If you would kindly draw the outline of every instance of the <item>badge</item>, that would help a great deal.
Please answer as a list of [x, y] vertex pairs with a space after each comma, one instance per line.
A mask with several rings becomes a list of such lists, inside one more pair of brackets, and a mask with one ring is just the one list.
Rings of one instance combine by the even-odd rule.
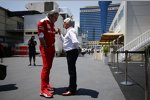
[[39, 26], [39, 29], [42, 30], [43, 30], [43, 26]]
[[50, 25], [48, 24], [47, 23], [47, 28], [50, 29]]

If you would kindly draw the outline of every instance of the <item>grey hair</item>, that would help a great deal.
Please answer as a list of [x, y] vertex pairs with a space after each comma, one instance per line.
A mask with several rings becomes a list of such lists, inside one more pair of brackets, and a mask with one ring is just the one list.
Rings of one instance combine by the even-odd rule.
[[72, 26], [74, 26], [74, 20], [73, 22], [72, 18], [67, 18], [63, 21], [67, 23], [68, 23]]
[[47, 16], [50, 17], [59, 16], [59, 12], [55, 10], [51, 10], [48, 14]]

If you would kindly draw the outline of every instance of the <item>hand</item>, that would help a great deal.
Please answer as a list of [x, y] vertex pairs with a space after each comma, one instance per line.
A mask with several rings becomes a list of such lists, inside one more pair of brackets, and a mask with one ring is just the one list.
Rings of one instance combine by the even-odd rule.
[[77, 48], [79, 53], [81, 53], [82, 49], [79, 47]]
[[61, 32], [60, 28], [57, 28], [56, 32], [60, 34], [61, 34]]

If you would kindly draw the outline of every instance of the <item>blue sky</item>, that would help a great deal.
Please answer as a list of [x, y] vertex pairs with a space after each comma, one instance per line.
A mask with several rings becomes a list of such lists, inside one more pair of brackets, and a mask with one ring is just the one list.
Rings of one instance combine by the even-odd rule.
[[[79, 0], [81, 1], [77, 0], [56, 0], [57, 4], [58, 2], [59, 7], [65, 7], [69, 8], [74, 17], [75, 22], [76, 20], [76, 25], [77, 25], [79, 24], [80, 8], [87, 6], [98, 6], [98, 0]], [[1, 0], [0, 2], [0, 6], [5, 8], [11, 11], [17, 11], [26, 10], [25, 5], [25, 4], [33, 2], [49, 1], [51, 0], [25, 0], [27, 1], [23, 0]]]

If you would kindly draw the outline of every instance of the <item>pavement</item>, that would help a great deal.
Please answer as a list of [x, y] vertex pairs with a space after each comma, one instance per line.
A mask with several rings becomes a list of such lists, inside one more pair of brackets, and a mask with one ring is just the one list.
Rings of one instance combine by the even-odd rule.
[[[94, 60], [93, 56], [89, 55], [84, 55], [84, 57], [79, 57], [76, 64], [77, 68], [77, 81], [78, 87], [77, 94], [73, 96], [69, 96], [65, 97], [61, 95], [64, 90], [64, 88], [68, 86], [69, 79], [67, 67], [66, 58], [64, 57], [55, 57], [53, 64], [53, 66], [51, 72], [51, 79], [50, 83], [56, 88], [55, 92], [53, 92], [54, 96], [54, 98], [49, 98], [47, 99], [58, 100], [126, 100], [124, 95], [122, 91], [112, 73], [108, 65], [106, 65], [102, 62], [98, 60]], [[40, 74], [42, 66], [42, 62], [41, 57], [36, 57], [36, 62], [37, 66], [28, 66], [29, 62], [27, 57], [12, 57], [8, 58], [4, 58], [4, 62], [3, 64], [7, 65], [7, 75], [5, 79], [4, 80], [0, 80], [0, 100], [45, 100], [46, 98], [39, 96], [40, 88]], [[145, 99], [140, 99], [143, 100]]]
[[[125, 74], [125, 62], [119, 62], [118, 68], [115, 68], [114, 67], [114, 63], [112, 64], [111, 64], [110, 68], [114, 77], [116, 80], [121, 89], [121, 90], [123, 93], [126, 99], [127, 100], [150, 100], [150, 91], [146, 96], [147, 90], [146, 92], [146, 87], [145, 80], [146, 82], [145, 75], [145, 65], [144, 67], [145, 63], [143, 62], [128, 62], [127, 67], [127, 73], [126, 75]], [[149, 92], [150, 88], [150, 61], [148, 65], [148, 71], [147, 69], [148, 75], [148, 85], [147, 89]], [[122, 84], [120, 83], [125, 82], [126, 81], [132, 83], [131, 85], [126, 84]], [[126, 76], [127, 75], [127, 80], [125, 80], [125, 78]], [[123, 72], [121, 73], [115, 73], [117, 72]], [[115, 67], [117, 66], [115, 62], [115, 66]], [[119, 67], [119, 71], [118, 69]]]

